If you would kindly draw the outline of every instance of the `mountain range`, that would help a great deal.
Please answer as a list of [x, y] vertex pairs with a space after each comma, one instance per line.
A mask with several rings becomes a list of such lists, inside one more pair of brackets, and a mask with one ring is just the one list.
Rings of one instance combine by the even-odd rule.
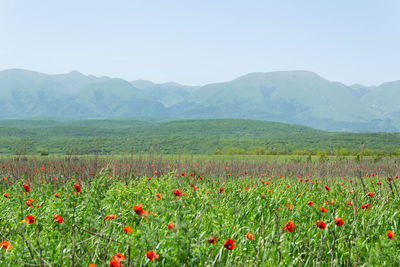
[[50, 75], [21, 69], [0, 70], [0, 119], [41, 118], [75, 119], [104, 118], [134, 119], [152, 121], [188, 119], [238, 118], [289, 123], [303, 125], [328, 131], [375, 132], [400, 132], [400, 81], [387, 82], [377, 86], [365, 86], [358, 84], [348, 86], [338, 82], [332, 82], [312, 72], [306, 71], [284, 71], [261, 73], [250, 73], [228, 82], [214, 83], [201, 86], [187, 86], [172, 82], [159, 84], [144, 80], [128, 81], [123, 79], [85, 75], [76, 71], [65, 74]]

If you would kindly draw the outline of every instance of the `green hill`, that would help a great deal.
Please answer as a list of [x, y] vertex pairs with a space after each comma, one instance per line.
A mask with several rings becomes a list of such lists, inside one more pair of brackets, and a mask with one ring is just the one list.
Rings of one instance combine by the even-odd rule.
[[0, 72], [0, 119], [43, 118], [58, 119], [62, 118], [73, 119], [122, 119], [156, 121], [162, 121], [182, 119], [217, 119], [225, 118], [248, 119], [298, 124], [329, 131], [376, 132], [395, 132], [400, 130], [400, 82], [385, 83], [379, 86], [366, 87], [359, 84], [349, 86], [336, 82], [329, 81], [314, 73], [306, 71], [286, 71], [248, 74], [228, 82], [208, 84], [200, 87], [181, 85], [173, 82], [157, 84], [149, 81], [141, 80], [130, 82], [122, 79], [87, 75], [74, 71], [66, 74], [49, 75], [28, 70], [12, 69]]
[[343, 133], [327, 132], [297, 125], [262, 121], [235, 119], [214, 119], [212, 120], [187, 120], [164, 122], [148, 122], [125, 120], [86, 120], [64, 121], [28, 120], [0, 120], [0, 153], [10, 154], [19, 153], [37, 153], [44, 151], [61, 154], [70, 153], [82, 154], [101, 153], [105, 154], [148, 153], [152, 151], [170, 154], [182, 153], [211, 154], [217, 151], [240, 153], [257, 150], [272, 153], [293, 153], [300, 150], [309, 152], [324, 151], [331, 153], [337, 150], [344, 149], [355, 153], [366, 149], [393, 152], [400, 149], [400, 133]]

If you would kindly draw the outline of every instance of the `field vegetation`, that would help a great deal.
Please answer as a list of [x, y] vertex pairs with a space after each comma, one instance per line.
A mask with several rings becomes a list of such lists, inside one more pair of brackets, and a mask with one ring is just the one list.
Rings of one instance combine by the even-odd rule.
[[382, 265], [399, 266], [399, 223], [400, 186], [398, 178], [400, 170], [399, 159], [395, 157], [377, 161], [373, 158], [345, 158], [329, 157], [322, 162], [316, 157], [298, 157], [296, 161], [288, 156], [173, 156], [148, 155], [130, 157], [112, 156], [8, 156], [0, 158], [0, 210], [1, 266], [29, 265], [54, 266], [145, 266], [245, 266], [307, 265], [329, 266]]

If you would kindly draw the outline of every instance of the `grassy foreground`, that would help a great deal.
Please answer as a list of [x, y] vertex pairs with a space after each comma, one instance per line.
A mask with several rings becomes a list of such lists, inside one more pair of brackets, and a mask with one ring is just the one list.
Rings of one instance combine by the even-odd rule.
[[[253, 264], [257, 266], [296, 265], [348, 266], [352, 265], [381, 265], [396, 266], [400, 264], [399, 247], [399, 177], [385, 175], [382, 167], [381, 174], [360, 169], [361, 177], [349, 176], [336, 165], [336, 175], [320, 175], [321, 166], [317, 164], [304, 169], [289, 165], [267, 169], [251, 175], [248, 169], [232, 172], [228, 167], [223, 175], [207, 176], [197, 173], [181, 171], [159, 172], [153, 168], [153, 174], [136, 176], [134, 172], [116, 173], [113, 165], [88, 174], [76, 172], [68, 176], [61, 166], [35, 166], [29, 175], [20, 174], [24, 166], [4, 166], [1, 171], [0, 226], [0, 240], [2, 244], [0, 255], [0, 266], [32, 265], [55, 266], [85, 266], [94, 265], [129, 266], [153, 265], [176, 266], [244, 266]], [[397, 164], [392, 166], [393, 170], [399, 170]]]

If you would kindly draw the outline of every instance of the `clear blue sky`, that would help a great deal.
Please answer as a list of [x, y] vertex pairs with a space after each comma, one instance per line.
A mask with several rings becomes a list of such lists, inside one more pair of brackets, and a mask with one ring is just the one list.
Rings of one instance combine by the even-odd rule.
[[211, 82], [230, 80], [240, 75], [255, 71], [296, 70], [301, 69], [314, 71], [329, 79], [346, 83], [378, 84], [385, 81], [400, 80], [400, 0], [354, 0], [283, 0], [267, 1], [203, 0], [199, 1], [183, 0], [179, 1], [165, 0], [72, 0], [65, 1], [45, 0], [0, 0], [0, 69], [23, 68], [49, 73], [62, 73], [77, 70], [87, 74], [104, 75], [132, 80], [141, 78], [158, 82], [175, 81], [187, 84], [199, 85]]

